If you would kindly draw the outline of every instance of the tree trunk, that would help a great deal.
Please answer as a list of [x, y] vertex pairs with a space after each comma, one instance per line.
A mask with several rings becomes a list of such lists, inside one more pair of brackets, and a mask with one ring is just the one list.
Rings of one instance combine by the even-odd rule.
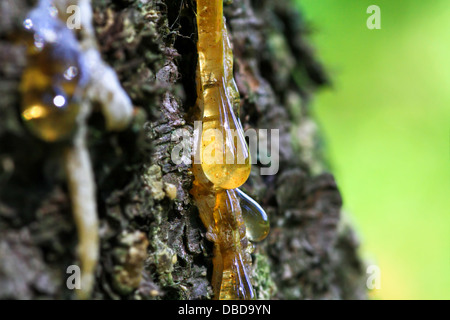
[[[97, 38], [102, 57], [114, 69], [135, 107], [134, 120], [128, 129], [119, 133], [106, 132], [102, 113], [94, 111], [89, 119], [88, 144], [96, 182], [101, 253], [92, 298], [101, 299], [212, 299], [211, 279], [213, 246], [207, 239], [194, 201], [189, 192], [193, 178], [188, 165], [175, 165], [169, 156], [175, 143], [170, 139], [176, 129], [193, 130], [192, 111], [196, 102], [195, 76], [197, 60], [195, 10], [195, 0], [93, 0], [92, 4]], [[329, 173], [321, 153], [322, 144], [318, 127], [310, 113], [309, 102], [318, 87], [327, 83], [327, 78], [315, 59], [306, 39], [307, 30], [301, 17], [287, 0], [225, 1], [224, 8], [235, 57], [235, 77], [241, 96], [240, 117], [244, 128], [279, 129], [280, 165], [277, 175], [259, 176], [257, 164], [243, 189], [261, 204], [270, 217], [271, 231], [264, 241], [257, 244], [253, 255], [252, 279], [257, 299], [362, 299], [366, 297], [364, 278], [365, 268], [358, 254], [358, 240], [341, 211], [342, 200], [333, 176]], [[2, 0], [0, 7], [0, 298], [27, 299], [75, 299], [75, 293], [66, 286], [68, 266], [79, 264], [77, 253], [77, 232], [71, 212], [71, 202], [62, 163], [62, 145], [45, 143], [33, 137], [25, 128], [19, 113], [21, 97], [19, 83], [26, 61], [24, 47], [14, 44], [14, 34], [33, 2], [24, 0]]]

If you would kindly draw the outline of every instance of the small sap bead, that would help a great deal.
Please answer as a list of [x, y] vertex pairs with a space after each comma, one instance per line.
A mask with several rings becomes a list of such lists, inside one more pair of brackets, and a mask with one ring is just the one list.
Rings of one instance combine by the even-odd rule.
[[82, 54], [75, 37], [58, 18], [52, 15], [45, 1], [41, 1], [41, 5], [31, 12], [23, 24], [28, 34], [24, 39], [27, 46], [28, 62], [22, 76], [20, 87], [22, 95], [21, 115], [26, 125], [33, 134], [44, 141], [51, 142], [60, 141], [70, 138], [76, 129], [82, 93], [86, 78]]
[[[32, 133], [41, 139], [48, 142], [58, 141], [70, 138], [76, 128], [76, 121], [80, 106], [78, 98], [74, 93], [77, 89], [77, 76], [70, 80], [53, 80], [58, 76], [54, 75], [52, 80], [51, 74], [44, 74], [47, 72], [42, 67], [30, 65], [24, 72], [21, 85], [22, 95], [22, 102], [21, 113], [26, 125]], [[75, 66], [68, 66], [69, 69]], [[45, 86], [40, 85], [45, 83]]]
[[241, 190], [237, 188], [236, 191], [240, 199], [240, 204], [244, 221], [245, 223], [247, 235], [250, 241], [255, 242], [261, 241], [266, 238], [270, 230], [270, 223], [268, 219], [267, 215], [263, 208], [254, 200], [246, 194]]

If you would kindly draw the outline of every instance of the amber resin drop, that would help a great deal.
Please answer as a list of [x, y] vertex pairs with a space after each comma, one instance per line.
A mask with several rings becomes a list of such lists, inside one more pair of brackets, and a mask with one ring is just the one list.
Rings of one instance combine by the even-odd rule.
[[232, 189], [239, 187], [248, 179], [251, 168], [251, 162], [250, 155], [239, 120], [234, 113], [233, 106], [236, 100], [237, 90], [232, 75], [232, 62], [232, 58], [223, 18], [222, 1], [215, 1], [197, 0], [197, 9], [198, 40], [197, 47], [199, 54], [199, 105], [202, 110], [201, 157], [201, 163], [204, 174], [217, 188]]
[[20, 87], [22, 95], [21, 115], [25, 123], [31, 132], [39, 138], [45, 141], [51, 142], [69, 139], [76, 129], [81, 97], [85, 81], [84, 67], [81, 53], [74, 35], [52, 12], [52, 7], [40, 6], [35, 10], [24, 20], [24, 26], [27, 32], [25, 39], [27, 50], [27, 65], [23, 73]]
[[256, 242], [261, 241], [266, 238], [270, 230], [270, 223], [268, 219], [267, 215], [263, 208], [254, 200], [242, 191], [239, 189], [235, 189], [238, 196], [239, 196], [243, 219], [245, 223], [247, 235], [250, 241]]

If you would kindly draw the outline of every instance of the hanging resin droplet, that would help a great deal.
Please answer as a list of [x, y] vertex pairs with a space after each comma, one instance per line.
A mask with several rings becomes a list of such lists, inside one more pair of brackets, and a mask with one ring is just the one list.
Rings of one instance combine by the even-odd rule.
[[25, 39], [27, 50], [27, 66], [23, 73], [20, 86], [22, 97], [21, 115], [26, 125], [32, 133], [42, 140], [49, 142], [64, 140], [70, 138], [76, 129], [79, 106], [85, 79], [82, 55], [74, 34], [51, 12], [56, 8], [49, 6], [40, 6], [35, 10], [24, 20], [23, 25], [27, 32]]
[[232, 66], [229, 55], [229, 45], [224, 26], [222, 7], [221, 1], [197, 1], [197, 14], [198, 36], [197, 48], [199, 53], [199, 77], [200, 81], [199, 92], [199, 105], [202, 112], [202, 124], [200, 161], [203, 171], [206, 177], [213, 183], [216, 188], [233, 189], [243, 184], [249, 176], [251, 168], [250, 154], [244, 137], [244, 133], [241, 125], [233, 110], [233, 104], [236, 100], [234, 83], [229, 83], [232, 79]]
[[267, 215], [263, 208], [254, 200], [246, 194], [240, 189], [236, 188], [235, 191], [239, 197], [240, 203], [243, 219], [245, 223], [246, 228], [247, 236], [250, 241], [255, 242], [261, 241], [266, 238], [270, 230], [270, 223]]
[[211, 111], [205, 108], [203, 119], [202, 146], [201, 158], [203, 171], [207, 178], [217, 187], [225, 189], [233, 189], [242, 185], [248, 179], [250, 172], [250, 156], [241, 125], [234, 115], [230, 101], [226, 93], [226, 89], [222, 86], [218, 88], [210, 88], [208, 94], [205, 95], [205, 106], [219, 107]]
[[[233, 56], [224, 21], [222, 0], [197, 0], [198, 54], [198, 61], [196, 82], [197, 86], [197, 103], [200, 113], [196, 118], [201, 118], [202, 128], [196, 132], [194, 147], [194, 161], [192, 169], [195, 178], [191, 192], [195, 199], [201, 219], [207, 230], [206, 236], [214, 245], [212, 284], [215, 299], [227, 300], [244, 299], [253, 299], [255, 295], [252, 285], [251, 272], [252, 259], [250, 255], [252, 247], [248, 240], [258, 241], [263, 239], [269, 231], [268, 219], [263, 209], [238, 189], [249, 177], [251, 168], [250, 154], [238, 116], [240, 104], [239, 92], [233, 77]], [[247, 224], [250, 229], [250, 234], [246, 229]]]

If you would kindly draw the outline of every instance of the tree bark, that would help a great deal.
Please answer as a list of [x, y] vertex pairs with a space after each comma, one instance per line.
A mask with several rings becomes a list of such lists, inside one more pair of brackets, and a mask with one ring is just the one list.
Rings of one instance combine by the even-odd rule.
[[[208, 241], [190, 190], [193, 178], [188, 165], [176, 165], [169, 159], [174, 143], [170, 138], [177, 129], [193, 130], [192, 111], [196, 101], [195, 77], [197, 59], [196, 44], [195, 0], [93, 0], [92, 4], [98, 44], [104, 60], [115, 69], [135, 108], [135, 116], [131, 127], [120, 133], [107, 133], [101, 112], [93, 112], [89, 120], [88, 144], [96, 182], [98, 215], [100, 220], [101, 253], [92, 297], [98, 299], [211, 299], [212, 244]], [[256, 165], [243, 189], [263, 206], [270, 217], [271, 229], [269, 237], [257, 245], [253, 255], [252, 278], [257, 299], [365, 299], [364, 265], [358, 254], [359, 243], [352, 227], [343, 216], [341, 195], [321, 153], [323, 145], [318, 127], [310, 112], [309, 102], [318, 88], [329, 81], [308, 44], [306, 23], [288, 0], [225, 1], [224, 8], [235, 57], [235, 77], [241, 96], [240, 118], [245, 128], [280, 130], [280, 171], [274, 176], [260, 176]], [[14, 43], [14, 34], [34, 1], [3, 0], [0, 8], [0, 299], [73, 299], [76, 294], [66, 287], [67, 267], [78, 263], [76, 248], [78, 242], [62, 161], [62, 145], [44, 143], [35, 138], [25, 129], [19, 114], [20, 102], [19, 82], [26, 60], [24, 48]]]

